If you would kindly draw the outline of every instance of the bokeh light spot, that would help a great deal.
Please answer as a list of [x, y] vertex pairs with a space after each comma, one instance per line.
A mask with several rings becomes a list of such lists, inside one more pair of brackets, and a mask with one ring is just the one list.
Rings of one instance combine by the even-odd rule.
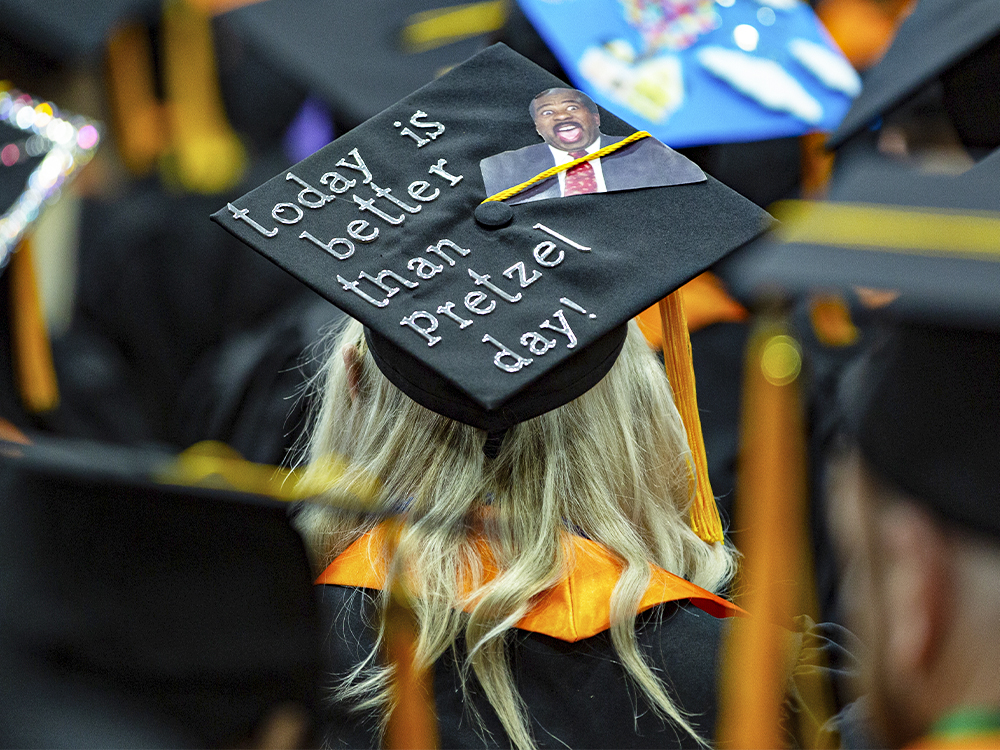
[[747, 24], [740, 24], [735, 27], [733, 31], [733, 37], [736, 44], [739, 48], [747, 52], [754, 51], [757, 47], [759, 40], [759, 33], [756, 28]]
[[769, 7], [762, 7], [758, 9], [756, 16], [759, 22], [764, 26], [772, 26], [776, 21], [776, 15], [773, 9]]
[[800, 373], [802, 364], [801, 353], [798, 343], [792, 337], [785, 335], [777, 335], [768, 340], [764, 347], [760, 361], [761, 370], [766, 380], [773, 385], [780, 386], [786, 385], [794, 381]]
[[0, 162], [2, 162], [4, 166], [10, 167], [17, 163], [20, 157], [20, 149], [14, 144], [8, 144], [0, 152]]
[[79, 147], [85, 149], [91, 149], [98, 143], [99, 135], [97, 128], [92, 125], [85, 125], [80, 130], [77, 137], [77, 142]]

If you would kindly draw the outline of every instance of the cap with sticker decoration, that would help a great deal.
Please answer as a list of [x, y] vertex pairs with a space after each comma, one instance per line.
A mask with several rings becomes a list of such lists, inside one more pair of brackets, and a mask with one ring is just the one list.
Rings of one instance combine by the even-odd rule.
[[1000, 5], [992, 0], [921, 0], [900, 27], [891, 46], [880, 61], [866, 73], [862, 91], [828, 141], [828, 148], [838, 148], [902, 104], [927, 84], [940, 76], [944, 85], [944, 103], [964, 142], [970, 146], [993, 148], [1000, 146], [1000, 112], [993, 104], [993, 96], [1000, 74]]
[[[597, 383], [612, 366], [623, 343], [626, 321], [763, 231], [771, 221], [767, 213], [702, 172], [683, 157], [568, 89], [556, 78], [502, 45], [493, 45], [213, 215], [212, 219], [364, 324], [368, 343], [379, 368], [398, 388], [423, 406], [453, 419], [495, 433], [569, 402]], [[570, 152], [543, 141], [535, 122], [539, 102], [563, 110], [558, 114], [584, 134], [596, 130], [594, 141]]]

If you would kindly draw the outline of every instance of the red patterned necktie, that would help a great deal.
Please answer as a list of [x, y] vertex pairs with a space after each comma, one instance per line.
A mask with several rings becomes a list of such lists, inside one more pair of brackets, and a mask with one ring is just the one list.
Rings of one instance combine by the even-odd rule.
[[[596, 193], [598, 189], [594, 167], [589, 161], [572, 167], [566, 171], [564, 196]], [[587, 151], [575, 151], [568, 154], [574, 159], [578, 159], [587, 155]]]

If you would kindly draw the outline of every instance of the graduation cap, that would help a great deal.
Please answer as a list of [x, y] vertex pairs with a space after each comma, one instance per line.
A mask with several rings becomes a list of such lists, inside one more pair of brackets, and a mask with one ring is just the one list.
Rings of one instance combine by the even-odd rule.
[[781, 228], [762, 241], [763, 251], [734, 265], [753, 268], [755, 288], [764, 291], [838, 290], [867, 304], [876, 325], [863, 355], [842, 380], [840, 402], [844, 426], [856, 439], [865, 458], [875, 471], [947, 519], [1000, 536], [1000, 515], [991, 499], [999, 482], [996, 425], [1000, 417], [1000, 199], [995, 188], [1000, 172], [1000, 158], [995, 154], [958, 178], [899, 172], [887, 175], [861, 171], [841, 186], [837, 200], [826, 203], [795, 203], [775, 213], [786, 218]]
[[[0, 416], [26, 426], [25, 412], [45, 412], [56, 405], [58, 395], [31, 257], [31, 249], [25, 238], [47, 204], [57, 198], [62, 187], [91, 159], [101, 137], [97, 126], [84, 118], [65, 113], [50, 102], [39, 100], [13, 89], [0, 90], [0, 306]], [[18, 257], [10, 261], [19, 247]]]
[[[681, 156], [600, 108], [593, 114], [580, 103], [569, 130], [590, 131], [599, 115], [601, 149], [562, 164], [564, 182], [575, 182], [568, 168], [598, 156], [608, 192], [560, 197], [561, 183], [552, 148], [541, 142], [528, 108], [535, 96], [561, 82], [503, 45], [494, 45], [213, 215], [214, 220], [365, 325], [367, 343], [380, 370], [401, 390], [426, 408], [494, 434], [581, 396], [610, 370], [624, 341], [626, 322], [759, 233], [771, 221], [765, 212], [708, 176]], [[675, 324], [668, 358], [691, 363], [685, 327]], [[485, 184], [500, 185], [515, 184], [491, 196]], [[684, 413], [685, 396], [676, 397]]]
[[909, 99], [924, 86], [940, 76], [945, 84], [944, 103], [965, 145], [995, 148], [1000, 144], [1000, 111], [992, 106], [992, 94], [1000, 77], [1000, 50], [995, 42], [1000, 32], [1000, 5], [990, 0], [921, 0], [899, 29], [893, 43], [879, 63], [867, 71], [862, 91], [828, 141], [828, 148], [837, 148]]
[[519, 0], [519, 5], [560, 62], [572, 82], [600, 104], [673, 147], [763, 140], [799, 135], [819, 129], [831, 131], [841, 120], [861, 86], [859, 78], [807, 4], [750, 0], [687, 0], [683, 2], [643, 3], [618, 0], [574, 0], [555, 4], [546, 0]]
[[62, 184], [91, 159], [101, 137], [97, 125], [83, 117], [61, 112], [53, 103], [36, 99], [28, 94], [10, 88], [0, 91], [0, 203], [0, 268], [6, 265], [10, 254], [47, 202], [57, 197]]
[[0, 0], [0, 18], [5, 34], [9, 35], [25, 46], [39, 51], [54, 60], [71, 61], [98, 57], [103, 51], [104, 45], [115, 28], [122, 22], [133, 19], [150, 20], [155, 19], [161, 6], [161, 0], [46, 0], [42, 3], [35, 0]]
[[358, 3], [317, 0], [265, 0], [231, 11], [222, 17], [242, 39], [252, 46], [279, 71], [332, 106], [338, 121], [352, 128], [487, 46], [489, 34], [502, 25], [506, 13], [504, 0], [452, 3], [441, 0], [386, 0]]
[[155, 451], [49, 438], [28, 446], [0, 445], [0, 658], [4, 679], [0, 689], [0, 742], [6, 746], [146, 747], [231, 746], [246, 739], [270, 709], [284, 702], [298, 702], [306, 712], [313, 710], [320, 671], [319, 620], [309, 564], [302, 541], [290, 524], [286, 503], [234, 491], [165, 483], [176, 464], [175, 457]]
[[937, 321], [946, 316], [951, 323], [965, 325], [1000, 323], [1000, 309], [993, 309], [992, 301], [1000, 284], [1000, 266], [995, 261], [1000, 235], [1000, 195], [995, 188], [1000, 171], [1000, 154], [995, 154], [961, 176], [951, 176], [915, 173], [907, 169], [889, 169], [873, 164], [863, 166], [836, 183], [829, 202], [789, 201], [774, 205], [775, 215], [783, 222], [779, 229], [725, 262], [725, 274], [743, 298], [764, 296], [771, 292], [795, 294], [818, 290], [843, 293], [867, 307], [891, 299], [884, 312], [915, 320]]

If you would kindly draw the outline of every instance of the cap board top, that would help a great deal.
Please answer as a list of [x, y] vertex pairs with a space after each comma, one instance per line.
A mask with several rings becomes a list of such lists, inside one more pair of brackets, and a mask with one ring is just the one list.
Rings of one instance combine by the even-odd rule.
[[369, 342], [383, 372], [408, 395], [429, 408], [482, 429], [499, 430], [567, 402], [597, 382], [614, 361], [628, 319], [673, 291], [721, 257], [761, 233], [771, 221], [767, 214], [652, 138], [644, 138], [599, 160], [604, 192], [558, 196], [578, 179], [567, 170], [500, 205], [503, 220], [477, 218], [476, 208], [500, 187], [519, 183], [562, 160], [571, 160], [573, 144], [551, 145], [596, 134], [592, 149], [628, 136], [636, 130], [606, 111], [573, 106], [558, 130], [534, 123], [528, 107], [537, 93], [566, 85], [502, 45], [493, 45], [218, 212], [211, 218], [365, 325]]

